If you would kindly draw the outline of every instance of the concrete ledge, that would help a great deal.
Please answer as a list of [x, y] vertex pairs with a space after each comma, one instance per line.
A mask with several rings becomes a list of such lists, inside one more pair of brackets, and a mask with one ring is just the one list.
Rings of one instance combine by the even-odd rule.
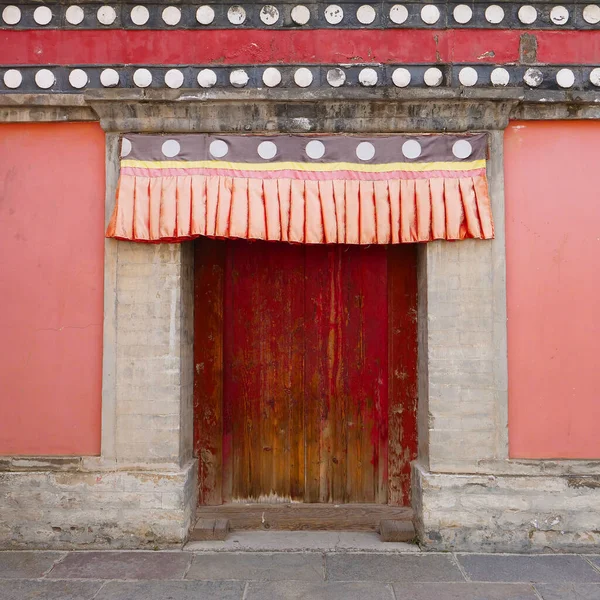
[[148, 470], [141, 471], [119, 470], [4, 471], [0, 475], [0, 549], [34, 549], [155, 548], [178, 546], [184, 544], [195, 519], [197, 466], [195, 460], [176, 471]]
[[417, 462], [413, 467], [413, 496], [416, 529], [420, 542], [425, 549], [451, 551], [522, 552], [597, 552], [600, 544], [600, 478], [592, 476], [518, 476], [504, 475], [440, 474], [428, 472]]

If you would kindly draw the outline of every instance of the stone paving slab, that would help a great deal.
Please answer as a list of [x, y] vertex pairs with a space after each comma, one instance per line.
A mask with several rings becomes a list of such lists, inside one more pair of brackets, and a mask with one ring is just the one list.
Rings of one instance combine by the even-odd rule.
[[250, 583], [244, 596], [244, 600], [394, 600], [391, 585], [382, 583], [364, 582], [318, 582], [312, 583], [284, 581], [286, 582], [278, 582]]
[[500, 582], [562, 583], [573, 582], [582, 583], [600, 582], [600, 573], [593, 568], [583, 557], [575, 555], [493, 555], [458, 555], [458, 559], [470, 580], [477, 581]]
[[73, 578], [141, 580], [153, 579], [155, 580], [182, 579], [191, 561], [192, 554], [179, 552], [74, 552], [69, 554], [61, 562], [56, 565], [47, 576], [52, 579], [64, 579]]
[[240, 582], [176, 581], [155, 581], [153, 582], [107, 582], [94, 600], [242, 600], [246, 583]]
[[543, 600], [600, 600], [600, 584], [575, 584], [564, 584], [560, 585], [550, 584], [536, 584], [535, 588]]
[[52, 567], [54, 563], [65, 555], [65, 553], [57, 552], [4, 551], [0, 553], [0, 579], [7, 578], [38, 578], [43, 576]]
[[319, 554], [313, 553], [217, 553], [213, 554], [201, 554], [194, 556], [191, 566], [185, 579], [208, 580], [240, 580], [273, 581], [291, 580], [312, 581], [324, 579], [323, 557]]
[[366, 554], [332, 554], [326, 555], [326, 579], [334, 581], [384, 581], [388, 582], [401, 581], [413, 582], [464, 581], [464, 577], [450, 555], [441, 554], [397, 555], [365, 553]]
[[464, 582], [450, 583], [394, 583], [395, 600], [539, 600], [532, 585], [528, 584], [496, 583], [468, 583]]
[[100, 581], [60, 581], [38, 580], [2, 580], [0, 583], [0, 600], [92, 600], [95, 596], [100, 588], [104, 583]]

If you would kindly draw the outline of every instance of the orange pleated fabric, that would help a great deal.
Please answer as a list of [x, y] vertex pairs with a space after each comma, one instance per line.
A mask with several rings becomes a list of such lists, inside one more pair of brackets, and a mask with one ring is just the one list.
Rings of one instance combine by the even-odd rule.
[[360, 181], [344, 180], [261, 179], [215, 175], [182, 175], [151, 177], [121, 174], [115, 209], [107, 231], [107, 237], [144, 242], [181, 241], [201, 236], [280, 241], [303, 243], [392, 244], [435, 240], [490, 239], [495, 235], [486, 175], [459, 177], [454, 176], [424, 179]]

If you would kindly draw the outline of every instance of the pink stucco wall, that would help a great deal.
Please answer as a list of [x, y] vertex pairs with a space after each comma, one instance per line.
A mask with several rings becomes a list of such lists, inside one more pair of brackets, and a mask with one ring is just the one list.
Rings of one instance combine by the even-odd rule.
[[600, 458], [600, 187], [599, 182], [600, 122], [515, 122], [507, 129], [505, 139], [506, 224], [508, 319], [509, 413], [510, 457], [531, 458]]
[[2, 124], [0, 131], [0, 454], [45, 455], [99, 454], [100, 444], [103, 289], [104, 164], [104, 135], [98, 124]]

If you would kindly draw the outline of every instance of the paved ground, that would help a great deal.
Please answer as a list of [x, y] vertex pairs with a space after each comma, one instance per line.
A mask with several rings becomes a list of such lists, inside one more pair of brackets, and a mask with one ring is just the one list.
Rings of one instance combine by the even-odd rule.
[[0, 552], [0, 600], [344, 600], [600, 600], [600, 556], [564, 555], [503, 555], [326, 551], [298, 552], [195, 552], [183, 551], [129, 552], [13, 552]]

